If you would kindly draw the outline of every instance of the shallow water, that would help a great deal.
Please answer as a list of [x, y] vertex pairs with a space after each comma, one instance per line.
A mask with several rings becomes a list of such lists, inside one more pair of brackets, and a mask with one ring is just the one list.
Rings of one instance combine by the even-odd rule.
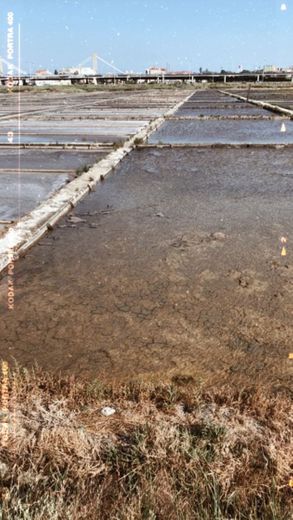
[[16, 220], [32, 211], [36, 206], [64, 185], [68, 176], [65, 174], [53, 174], [44, 172], [40, 174], [23, 174], [19, 176], [17, 173], [5, 173], [0, 173], [0, 220]]
[[286, 132], [281, 132], [282, 121], [278, 120], [267, 121], [257, 120], [226, 120], [205, 120], [201, 121], [195, 120], [193, 121], [168, 121], [163, 124], [157, 132], [150, 137], [148, 141], [151, 144], [164, 143], [178, 143], [183, 144], [202, 143], [221, 143], [226, 144], [230, 143], [239, 144], [243, 143], [252, 144], [264, 144], [293, 143], [293, 122], [289, 120], [285, 122], [286, 128]]

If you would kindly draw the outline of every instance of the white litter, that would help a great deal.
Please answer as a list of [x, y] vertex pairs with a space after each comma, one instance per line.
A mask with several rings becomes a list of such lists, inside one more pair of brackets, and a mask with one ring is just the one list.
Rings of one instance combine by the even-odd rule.
[[110, 416], [116, 413], [116, 410], [114, 408], [110, 407], [104, 407], [103, 409], [102, 407], [101, 414], [105, 416]]

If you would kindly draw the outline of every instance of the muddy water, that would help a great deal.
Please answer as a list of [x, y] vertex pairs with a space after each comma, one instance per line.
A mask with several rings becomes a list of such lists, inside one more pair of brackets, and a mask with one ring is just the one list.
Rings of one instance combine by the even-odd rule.
[[[252, 88], [249, 93], [249, 98], [269, 103], [278, 105], [285, 108], [292, 109], [293, 107], [293, 87], [289, 88], [275, 88], [263, 89], [265, 88], [256, 89]], [[240, 95], [245, 96], [247, 95], [247, 90], [237, 89], [229, 89], [228, 93], [229, 92]], [[231, 99], [230, 97], [226, 99]]]
[[20, 179], [19, 173], [0, 173], [0, 220], [16, 220], [27, 214], [35, 208], [40, 203], [62, 187], [69, 176], [65, 174], [53, 174], [44, 172], [40, 174], [22, 174]]
[[[151, 117], [159, 116], [175, 105], [186, 97], [186, 91], [174, 90], [166, 92], [154, 91], [143, 92], [139, 91], [96, 92], [91, 94], [57, 93], [45, 94], [36, 90], [32, 93], [22, 93], [19, 105], [18, 95], [0, 94], [1, 105], [0, 116], [5, 114], [5, 119], [0, 120], [0, 185], [0, 221], [0, 234], [2, 238], [8, 227], [7, 221], [21, 217], [31, 210], [63, 184], [68, 179], [63, 174], [68, 172], [69, 179], [80, 173], [85, 167], [99, 161], [111, 149], [102, 143], [121, 143], [146, 125]], [[93, 143], [100, 144], [99, 149], [91, 152], [83, 147], [83, 152], [64, 146], [57, 151], [49, 148], [46, 144], [66, 144], [71, 142], [78, 144]], [[28, 147], [24, 150], [15, 146], [18, 142], [26, 144], [39, 144], [38, 149]], [[7, 140], [8, 131], [14, 131], [13, 141], [10, 145]], [[16, 119], [19, 111], [21, 116], [20, 135]]]
[[[71, 129], [67, 127], [57, 126], [51, 125], [46, 127], [40, 124], [38, 129], [35, 124], [30, 127], [22, 128], [20, 134], [14, 130], [14, 143], [42, 143], [95, 142], [106, 142], [125, 141], [129, 136], [134, 134], [146, 125], [146, 121], [99, 121], [94, 127], [90, 125], [84, 126], [80, 125], [76, 127], [73, 123]], [[0, 143], [7, 144], [7, 137], [8, 127], [1, 127], [0, 139]]]
[[288, 385], [290, 374], [288, 352], [292, 349], [293, 273], [291, 248], [289, 243], [287, 257], [280, 256], [280, 237], [289, 235], [293, 225], [292, 198], [293, 192], [292, 155], [289, 150], [188, 149], [184, 150], [165, 150], [147, 149], [134, 152], [74, 211], [83, 221], [74, 224], [67, 218], [23, 259], [17, 262], [15, 280], [15, 311], [8, 311], [6, 303], [6, 278], [2, 279], [0, 287], [1, 317], [0, 325], [1, 355], [29, 366], [35, 362], [51, 370], [78, 373], [84, 376], [113, 378], [160, 377], [177, 374], [189, 374], [215, 384], [228, 381], [239, 385], [261, 381], [276, 385]]
[[281, 120], [270, 121], [254, 120], [243, 121], [233, 120], [226, 121], [220, 120], [209, 120], [199, 121], [195, 120], [193, 121], [168, 121], [154, 134], [149, 138], [149, 143], [182, 143], [186, 144], [191, 143], [222, 143], [226, 144], [231, 143], [237, 144], [246, 143], [266, 144], [289, 143], [293, 143], [293, 122], [289, 120], [286, 123], [286, 132], [281, 132]]
[[254, 108], [251, 106], [243, 103], [243, 106], [237, 106], [237, 108], [233, 107], [233, 105], [225, 105], [220, 104], [217, 106], [211, 107], [204, 105], [201, 108], [196, 105], [192, 105], [187, 108], [185, 107], [177, 111], [176, 114], [182, 116], [188, 115], [189, 116], [198, 116], [202, 115], [207, 116], [219, 116], [223, 117], [232, 115], [237, 117], [246, 116], [270, 116], [273, 114], [260, 108]]
[[[36, 134], [26, 135], [22, 133], [20, 136], [16, 134], [14, 137], [14, 143], [21, 144], [25, 144], [42, 143], [47, 144], [88, 143], [103, 143], [124, 142], [130, 135], [126, 134], [110, 133], [106, 134], [94, 134], [90, 133], [86, 134], [66, 134], [68, 135], [58, 134], [51, 135], [45, 134]], [[7, 135], [0, 135], [0, 144], [7, 144]]]
[[[78, 168], [83, 169], [85, 165], [91, 165], [105, 157], [107, 152], [90, 151], [82, 152], [57, 150], [19, 150], [11, 148], [5, 148], [0, 151], [0, 220], [17, 220], [30, 212], [39, 204], [45, 200], [59, 189], [66, 181], [75, 177]], [[20, 160], [20, 170], [18, 173], [19, 158]], [[45, 168], [50, 168], [48, 173]]]
[[74, 171], [79, 167], [86, 165], [91, 165], [105, 157], [108, 152], [104, 150], [93, 150], [78, 151], [69, 149], [65, 150], [39, 149], [19, 149], [6, 147], [2, 149], [0, 147], [0, 166], [1, 170], [5, 169], [18, 169], [20, 158], [20, 164], [21, 172], [28, 169], [33, 170], [37, 170], [41, 169], [46, 171], [46, 168], [58, 172], [64, 170]]

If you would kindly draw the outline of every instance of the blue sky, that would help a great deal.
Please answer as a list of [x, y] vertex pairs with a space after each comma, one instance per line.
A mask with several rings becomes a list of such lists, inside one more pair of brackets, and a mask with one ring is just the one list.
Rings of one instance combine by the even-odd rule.
[[[15, 16], [15, 29], [20, 23], [21, 29], [21, 57], [22, 69], [29, 71], [43, 66], [52, 70], [65, 66], [74, 66], [79, 64], [94, 52], [123, 70], [140, 72], [150, 65], [168, 66], [173, 70], [192, 70], [197, 71], [200, 67], [215, 70], [225, 69], [236, 70], [240, 64], [245, 68], [253, 68], [267, 64], [286, 66], [293, 64], [293, 0], [283, 2], [278, 0], [95, 0], [9, 0], [2, 2], [0, 13], [0, 53], [5, 57], [6, 12], [13, 9]], [[287, 11], [281, 11], [281, 3], [286, 3]], [[102, 65], [101, 72], [111, 71]]]

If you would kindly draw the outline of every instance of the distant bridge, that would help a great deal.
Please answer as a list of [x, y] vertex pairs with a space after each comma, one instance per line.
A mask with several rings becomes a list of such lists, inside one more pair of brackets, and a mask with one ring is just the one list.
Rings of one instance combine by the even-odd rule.
[[[50, 75], [34, 75], [28, 74], [16, 66], [12, 65], [12, 67], [15, 71], [15, 76], [13, 77], [4, 74], [3, 69], [3, 64], [10, 65], [5, 59], [0, 57], [0, 85], [5, 86], [9, 81], [15, 85], [23, 85], [62, 84], [101, 84], [132, 83], [136, 84], [143, 83], [195, 83], [206, 82], [210, 83], [261, 82], [293, 82], [293, 73], [278, 72], [230, 73], [174, 73], [170, 72], [155, 74], [140, 74], [124, 72], [116, 66], [113, 62], [109, 62], [95, 53], [85, 59], [76, 67], [76, 71], [66, 71]], [[80, 68], [88, 62], [92, 62], [92, 68], [93, 74], [85, 75], [81, 75], [77, 73]], [[114, 71], [109, 74], [98, 74], [98, 63], [99, 61]]]
[[[182, 74], [173, 73], [159, 74], [140, 74], [115, 73], [102, 75], [97, 74], [89, 75], [74, 75], [60, 74], [43, 76], [39, 75], [21, 75], [13, 77], [13, 82], [15, 86], [22, 85], [40, 86], [40, 85], [49, 84], [53, 85], [64, 84], [72, 85], [77, 84], [118, 84], [163, 83], [171, 83], [175, 82], [186, 83], [200, 83], [204, 82], [211, 83], [235, 83], [242, 82], [247, 83], [270, 82], [293, 82], [293, 73], [236, 73], [230, 74], [222, 73]], [[7, 76], [0, 76], [0, 85], [6, 86], [9, 80]]]

